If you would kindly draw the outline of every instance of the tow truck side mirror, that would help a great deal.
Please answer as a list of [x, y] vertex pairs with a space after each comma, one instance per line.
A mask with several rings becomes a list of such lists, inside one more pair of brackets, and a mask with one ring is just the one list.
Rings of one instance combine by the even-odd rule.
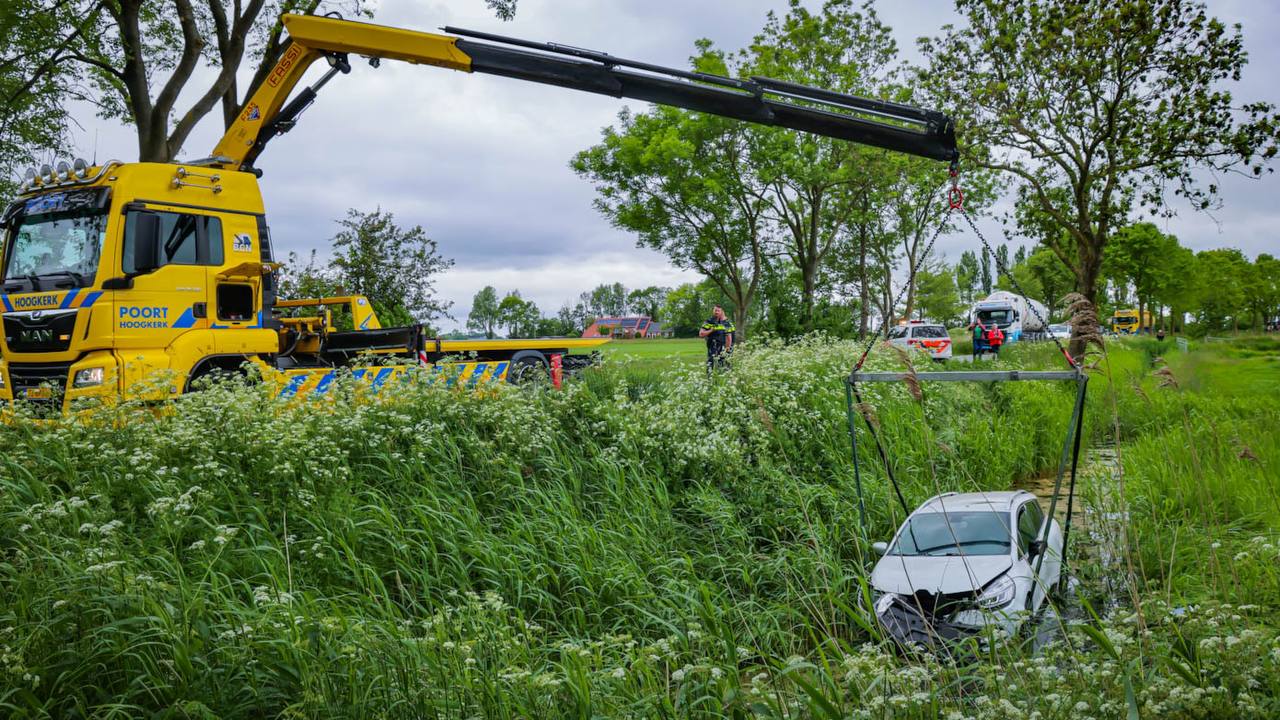
[[138, 212], [131, 217], [134, 244], [133, 251], [133, 266], [135, 274], [141, 274], [153, 271], [160, 267], [160, 218], [157, 214], [145, 212]]
[[872, 550], [878, 555], [883, 556], [887, 553], [888, 547], [888, 543], [881, 541], [872, 544]]

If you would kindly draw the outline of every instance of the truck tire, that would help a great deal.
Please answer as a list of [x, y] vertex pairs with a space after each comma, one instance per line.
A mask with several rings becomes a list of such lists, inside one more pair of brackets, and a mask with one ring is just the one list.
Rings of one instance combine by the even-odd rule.
[[207, 388], [212, 384], [234, 379], [243, 379], [248, 377], [243, 365], [248, 362], [248, 358], [243, 356], [210, 356], [199, 362], [193, 370], [186, 384], [184, 392], [200, 391]]
[[544, 382], [550, 379], [549, 363], [546, 357], [541, 352], [527, 350], [516, 353], [513, 357], [507, 375], [508, 382], [515, 384], [522, 384], [536, 382]]

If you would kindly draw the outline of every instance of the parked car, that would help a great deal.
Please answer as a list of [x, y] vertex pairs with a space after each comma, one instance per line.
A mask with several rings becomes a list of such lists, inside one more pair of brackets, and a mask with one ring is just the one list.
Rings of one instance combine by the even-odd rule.
[[953, 352], [950, 334], [943, 325], [921, 321], [912, 321], [893, 327], [888, 336], [888, 341], [892, 344], [907, 349], [915, 348], [928, 352], [934, 361], [944, 361], [951, 358]]
[[1050, 337], [1058, 339], [1070, 339], [1072, 328], [1070, 324], [1051, 324], [1048, 329]]
[[[882, 556], [871, 574], [872, 606], [880, 626], [898, 642], [928, 645], [982, 635], [989, 629], [997, 629], [1014, 636], [1031, 611], [1038, 610], [1061, 577], [1063, 536], [1057, 521], [1046, 518], [1035, 496], [1025, 491], [948, 493], [929, 499], [907, 518], [890, 543], [877, 542], [872, 547]], [[1047, 543], [1044, 536], [1045, 522], [1050, 522]]]

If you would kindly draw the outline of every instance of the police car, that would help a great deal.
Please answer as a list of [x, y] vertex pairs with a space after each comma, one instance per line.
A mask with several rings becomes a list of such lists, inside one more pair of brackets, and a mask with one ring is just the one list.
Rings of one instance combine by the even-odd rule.
[[890, 344], [907, 349], [917, 349], [927, 351], [934, 360], [943, 361], [951, 358], [953, 352], [951, 338], [946, 328], [939, 324], [915, 320], [897, 326], [890, 331], [888, 338]]

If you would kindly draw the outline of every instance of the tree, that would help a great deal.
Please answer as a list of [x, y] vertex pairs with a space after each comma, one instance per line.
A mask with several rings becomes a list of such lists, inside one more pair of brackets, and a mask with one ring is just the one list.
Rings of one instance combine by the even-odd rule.
[[1165, 283], [1169, 268], [1164, 261], [1178, 244], [1177, 239], [1163, 233], [1151, 222], [1143, 222], [1120, 228], [1114, 233], [1104, 265], [1104, 270], [1112, 277], [1130, 286], [1133, 290], [1139, 312], [1150, 311], [1153, 302]]
[[584, 309], [584, 314], [594, 320], [606, 316], [621, 316], [627, 313], [627, 293], [625, 287], [620, 283], [606, 284], [597, 285], [590, 291], [584, 292], [579, 296]]
[[[1163, 210], [1168, 188], [1204, 209], [1215, 202], [1217, 185], [1203, 183], [1202, 167], [1221, 172], [1247, 168], [1258, 175], [1277, 147], [1276, 117], [1271, 103], [1237, 103], [1221, 82], [1239, 77], [1246, 62], [1239, 26], [1231, 30], [1207, 14], [1203, 4], [1184, 0], [956, 0], [966, 23], [920, 45], [931, 66], [922, 76], [956, 113], [967, 162], [1000, 171], [1016, 182], [1020, 202], [1032, 204], [1065, 235], [1047, 234], [1047, 244], [1077, 277], [1077, 290], [1096, 303], [1104, 252], [1113, 233], [1136, 204]], [[1073, 353], [1082, 352], [1083, 340], [1073, 338]]]
[[669, 289], [655, 286], [650, 286], [645, 288], [631, 291], [628, 295], [628, 305], [633, 313], [647, 316], [656, 321], [661, 319], [661, 309]]
[[82, 42], [82, 36], [91, 24], [90, 20], [78, 15], [70, 3], [11, 2], [0, 5], [0, 203], [18, 190], [11, 180], [26, 167], [35, 164], [38, 158], [61, 147], [66, 138], [65, 88], [56, 74], [48, 72], [46, 68], [56, 62], [55, 58]]
[[506, 295], [498, 305], [498, 324], [508, 328], [508, 338], [530, 337], [536, 334], [541, 315], [535, 303], [530, 300], [524, 300], [518, 291], [512, 291]]
[[342, 294], [342, 283], [331, 268], [319, 264], [316, 252], [313, 248], [305, 265], [296, 253], [290, 252], [286, 264], [277, 272], [278, 292], [282, 298], [323, 298]]
[[[779, 228], [778, 245], [800, 273], [803, 328], [811, 330], [822, 265], [856, 216], [859, 183], [876, 182], [876, 173], [859, 171], [870, 166], [868, 158], [886, 155], [884, 151], [774, 128], [752, 128], [749, 133], [752, 143], [751, 160], [765, 185], [769, 220]], [[739, 57], [740, 76], [761, 75], [793, 82], [810, 84], [840, 92], [878, 96], [892, 85], [897, 48], [889, 28], [881, 22], [869, 2], [857, 7], [852, 0], [827, 0], [819, 13], [811, 13], [797, 0], [790, 0], [787, 14], [781, 18], [771, 12], [764, 28]]]
[[1250, 326], [1255, 329], [1261, 329], [1265, 323], [1280, 315], [1280, 260], [1269, 254], [1264, 253], [1258, 255], [1246, 274], [1242, 286], [1246, 304], [1251, 314]]
[[447, 309], [452, 303], [435, 297], [435, 278], [454, 262], [439, 255], [437, 243], [429, 238], [419, 225], [405, 230], [395, 224], [393, 214], [379, 208], [367, 214], [351, 208], [346, 218], [338, 221], [342, 229], [332, 239], [334, 253], [333, 266], [340, 282], [347, 291], [368, 297], [385, 325], [410, 324], [414, 322], [428, 322], [447, 315]]
[[576, 327], [572, 314], [572, 308], [566, 305], [554, 316], [540, 317], [537, 321], [535, 335], [539, 337], [562, 337], [581, 335], [582, 329]]
[[967, 250], [962, 253], [959, 261], [955, 267], [955, 280], [961, 300], [965, 303], [971, 305], [974, 301], [980, 278], [980, 270], [977, 257], [973, 251]]
[[[671, 290], [667, 295], [662, 312], [664, 326], [678, 337], [694, 337], [704, 321], [711, 315], [713, 305], [719, 302], [718, 289], [707, 280], [700, 284], [686, 283]], [[732, 310], [731, 306], [726, 311]]]
[[1230, 248], [1202, 251], [1196, 254], [1196, 273], [1199, 280], [1199, 321], [1204, 328], [1209, 330], [1230, 328], [1236, 331], [1239, 327], [1241, 317], [1247, 312], [1244, 280], [1249, 270], [1249, 262], [1239, 250]]
[[[747, 130], [740, 122], [659, 106], [644, 114], [620, 113], [618, 128], [605, 128], [602, 143], [576, 155], [571, 165], [577, 173], [592, 180], [599, 194], [593, 205], [617, 227], [637, 233], [638, 245], [661, 251], [678, 267], [695, 270], [717, 284], [739, 309], [736, 324], [745, 331], [748, 313], [758, 288], [763, 245], [763, 205], [759, 183], [747, 161]], [[698, 66], [710, 72], [723, 72], [723, 57], [701, 42]]]
[[468, 329], [477, 332], [483, 332], [488, 339], [494, 339], [499, 317], [499, 303], [496, 289], [492, 286], [486, 286], [475, 294], [468, 317], [467, 324]]
[[[1027, 256], [1023, 263], [1015, 266], [1015, 273], [1024, 268], [1027, 274], [1040, 289], [1039, 295], [1032, 295], [1043, 302], [1051, 318], [1055, 314], [1062, 299], [1073, 290], [1075, 279], [1052, 251], [1045, 247], [1037, 245]], [[1021, 283], [1022, 278], [1015, 274]]]
[[[907, 156], [895, 156], [890, 167], [894, 180], [886, 197], [885, 209], [889, 217], [887, 224], [891, 233], [899, 243], [906, 266], [907, 284], [903, 317], [910, 317], [916, 303], [917, 273], [931, 260], [927, 255], [930, 240], [949, 231], [955, 221], [944, 193], [947, 175], [941, 166], [933, 161]], [[994, 193], [990, 173], [980, 171], [967, 175], [964, 202], [966, 212], [978, 212]]]
[[981, 286], [983, 298], [987, 296], [992, 292], [993, 284], [992, 268], [990, 249], [984, 246], [981, 257]]
[[[173, 161], [199, 122], [219, 107], [224, 127], [231, 127], [249, 98], [266, 79], [284, 53], [287, 41], [279, 16], [284, 13], [319, 14], [335, 12], [347, 17], [369, 17], [374, 3], [361, 0], [171, 0], [58, 0], [32, 12], [40, 22], [32, 28], [45, 38], [13, 74], [28, 95], [38, 90], [60, 113], [66, 98], [83, 98], [95, 103], [102, 118], [124, 120], [136, 129], [140, 161]], [[484, 0], [498, 16], [508, 20], [515, 12], [516, 0]], [[255, 68], [242, 92], [238, 83], [245, 60]], [[0, 9], [0, 28], [9, 11]], [[8, 71], [0, 65], [0, 77]], [[7, 83], [0, 79], [0, 92]]]
[[1011, 271], [1011, 266], [1009, 259], [1008, 247], [1007, 243], [1002, 243], [995, 248], [994, 255], [994, 269], [997, 280], [997, 285], [1001, 284], [1000, 279], [1003, 275]]
[[928, 319], [945, 324], [952, 324], [966, 311], [960, 300], [960, 296], [956, 286], [954, 270], [941, 261], [926, 263], [917, 272], [919, 319]]

